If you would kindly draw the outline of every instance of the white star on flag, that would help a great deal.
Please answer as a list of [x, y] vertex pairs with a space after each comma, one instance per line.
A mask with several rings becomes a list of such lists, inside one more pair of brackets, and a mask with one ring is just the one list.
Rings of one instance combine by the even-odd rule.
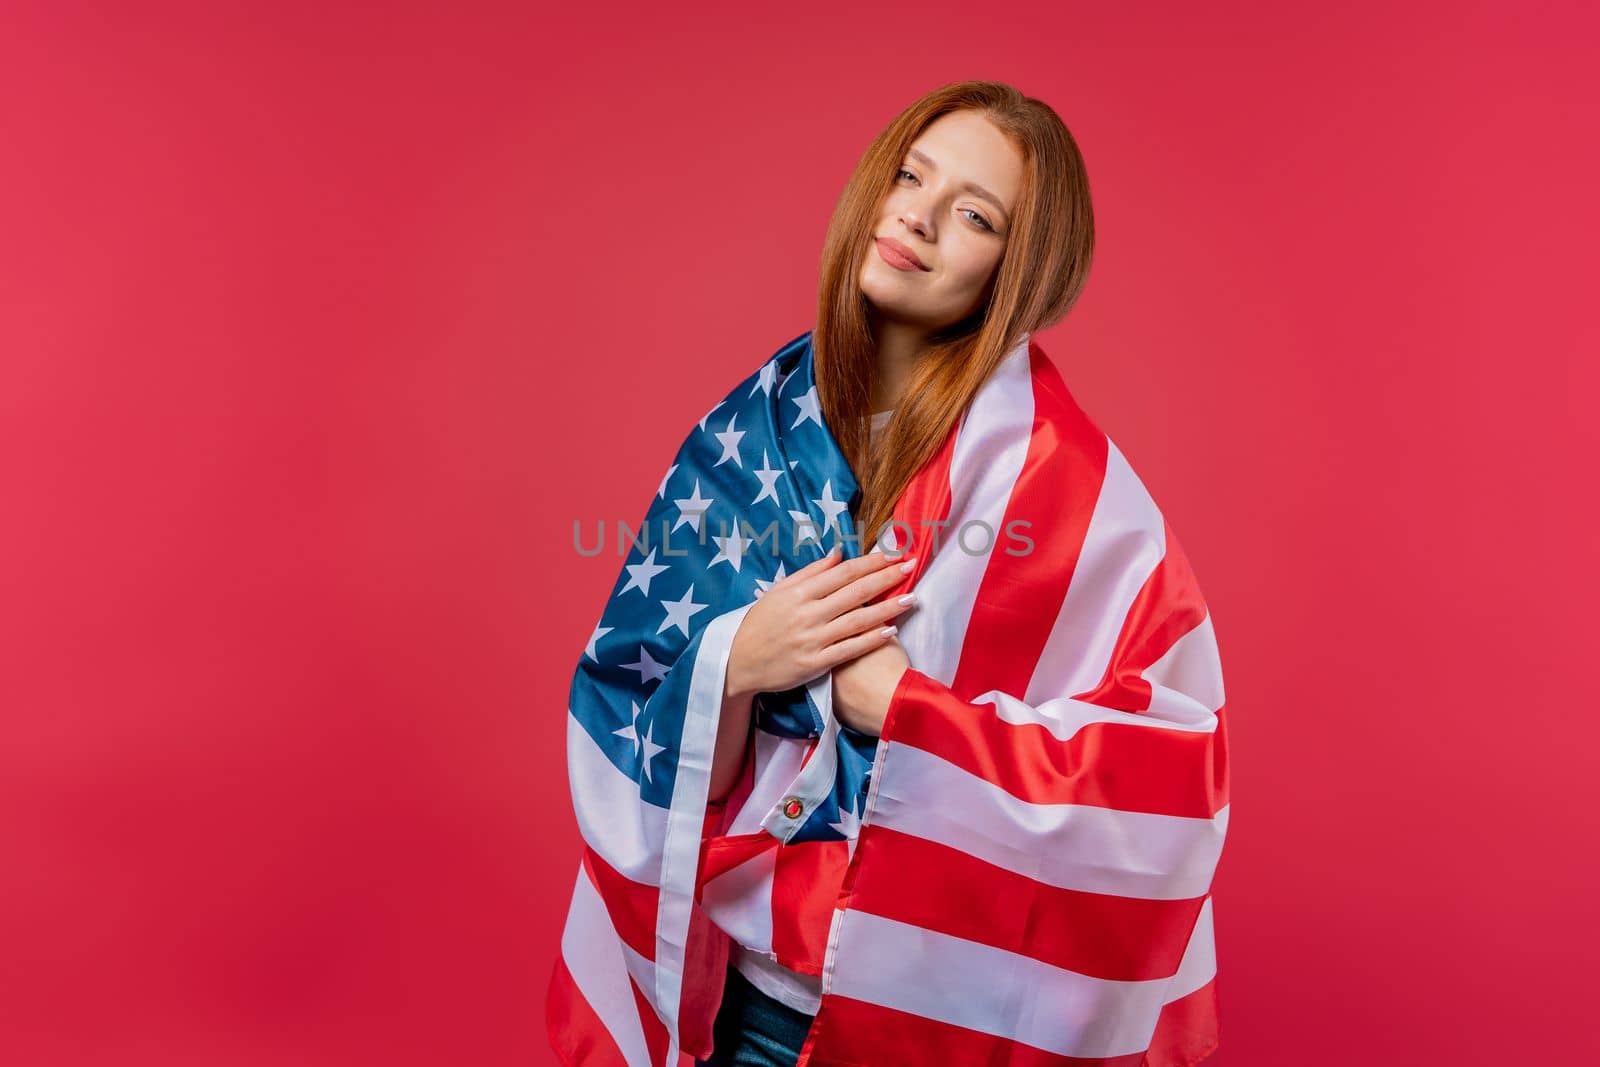
[[596, 648], [598, 640], [613, 630], [613, 627], [597, 626], [590, 638], [585, 649], [585, 654], [591, 659], [599, 663]]
[[791, 429], [797, 428], [803, 422], [809, 419], [816, 422], [819, 427], [823, 426], [820, 414], [819, 399], [814, 385], [799, 397], [791, 398], [799, 407], [799, 411]]
[[734, 460], [742, 470], [742, 457], [738, 451], [738, 444], [747, 431], [734, 431], [734, 423], [737, 417], [737, 411], [730, 419], [725, 430], [714, 435], [722, 446], [723, 452], [721, 456], [712, 466], [719, 466], [730, 459]]
[[714, 502], [714, 498], [701, 497], [698, 479], [696, 478], [693, 491], [690, 497], [675, 499], [674, 503], [680, 510], [680, 516], [669, 532], [674, 532], [681, 526], [688, 523], [698, 534], [701, 530], [701, 518]]
[[758, 598], [771, 588], [772, 585], [786, 577], [786, 570], [783, 562], [780, 558], [776, 572], [770, 580], [765, 580], [757, 579], [756, 584], [758, 588], [757, 597]]
[[789, 514], [796, 529], [795, 548], [814, 540], [820, 547], [821, 539], [814, 519], [807, 512], [790, 509]]
[[658, 634], [664, 631], [670, 626], [678, 626], [686, 637], [690, 636], [688, 624], [692, 616], [699, 611], [706, 608], [710, 605], [692, 602], [693, 585], [692, 582], [680, 601], [661, 601], [667, 613], [665, 618], [656, 630]]
[[637, 722], [642, 712], [637, 702], [631, 702], [632, 710], [632, 721], [628, 725], [612, 732], [616, 735], [633, 742], [635, 755], [642, 758], [642, 769], [647, 782], [651, 777], [651, 761], [666, 747], [653, 742], [653, 722], [642, 737], [637, 732]]
[[813, 500], [824, 513], [824, 529], [832, 528], [836, 530], [842, 535], [842, 528], [838, 522], [838, 516], [848, 509], [848, 502], [838, 500], [832, 496], [831, 480], [825, 482], [822, 498]]
[[713, 535], [712, 540], [718, 545], [718, 553], [707, 565], [707, 571], [718, 562], [728, 562], [736, 572], [741, 572], [742, 557], [751, 540], [746, 537], [736, 521], [733, 531], [727, 537]]
[[780, 503], [776, 489], [777, 479], [785, 472], [780, 468], [771, 468], [767, 452], [764, 448], [762, 455], [762, 468], [753, 472], [760, 481], [762, 486], [760, 493], [751, 503], [753, 505], [770, 496], [775, 504]]
[[776, 380], [777, 366], [777, 360], [771, 360], [762, 367], [756, 384], [748, 395], [753, 396], [758, 389], [769, 396]]
[[665, 677], [667, 664], [657, 662], [650, 656], [645, 646], [640, 645], [640, 660], [634, 663], [621, 665], [625, 668], [637, 671], [641, 674], [641, 685], [653, 679], [660, 680]]
[[840, 807], [840, 821], [828, 825], [847, 839], [848, 844], [847, 853], [853, 855], [856, 839], [859, 833], [860, 821], [858, 813], [853, 810]]
[[656, 495], [659, 498], [664, 497], [665, 490], [668, 482], [673, 473], [678, 469], [679, 464], [673, 463], [667, 470], [661, 482]]
[[656, 549], [652, 547], [644, 560], [637, 564], [626, 565], [625, 569], [629, 575], [629, 580], [618, 593], [619, 597], [630, 589], [638, 588], [648, 597], [651, 581], [655, 576], [668, 570], [667, 566], [654, 563]]
[[637, 723], [641, 710], [637, 702], [630, 702], [632, 709], [632, 721], [627, 725], [612, 732], [613, 734], [631, 742], [637, 752], [639, 737], [636, 729]]
[[643, 750], [642, 755], [642, 767], [644, 776], [647, 781], [651, 780], [651, 761], [661, 752], [665, 750], [665, 746], [660, 745], [653, 742], [653, 721], [641, 741]]

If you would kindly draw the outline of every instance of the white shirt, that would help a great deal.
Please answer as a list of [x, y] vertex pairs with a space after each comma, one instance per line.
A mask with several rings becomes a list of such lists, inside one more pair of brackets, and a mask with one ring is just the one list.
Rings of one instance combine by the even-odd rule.
[[875, 450], [876, 444], [881, 432], [893, 414], [893, 409], [883, 412], [870, 415], [869, 448]]
[[749, 949], [734, 941], [730, 947], [730, 958], [737, 970], [757, 989], [776, 1000], [795, 1010], [814, 1015], [820, 1010], [821, 978], [795, 971], [781, 965], [774, 959], [758, 951]]

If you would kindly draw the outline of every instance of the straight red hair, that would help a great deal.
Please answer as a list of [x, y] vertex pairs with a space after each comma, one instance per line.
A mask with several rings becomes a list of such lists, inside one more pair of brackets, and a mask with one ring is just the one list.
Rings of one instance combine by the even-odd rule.
[[[897, 499], [918, 470], [938, 451], [990, 373], [1021, 338], [1061, 320], [1076, 302], [1089, 273], [1094, 241], [1092, 206], [1083, 158], [1066, 125], [1049, 106], [1004, 83], [976, 80], [950, 84], [932, 91], [906, 108], [876, 137], [857, 164], [840, 197], [829, 224], [822, 257], [818, 315], [813, 341], [818, 398], [826, 421], [863, 488], [855, 514], [866, 552], [890, 519]], [[877, 364], [868, 304], [857, 280], [880, 208], [913, 141], [937, 117], [966, 108], [980, 112], [1017, 145], [1024, 159], [1024, 177], [1008, 240], [986, 302], [969, 317], [931, 336], [887, 427], [876, 457], [868, 457], [868, 419]]]

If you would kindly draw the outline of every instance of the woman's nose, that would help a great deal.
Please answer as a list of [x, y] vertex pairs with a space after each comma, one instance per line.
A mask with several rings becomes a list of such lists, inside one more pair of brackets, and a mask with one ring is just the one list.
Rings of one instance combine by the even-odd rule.
[[919, 205], [908, 205], [903, 209], [901, 220], [908, 228], [914, 231], [925, 239], [929, 238], [930, 232], [929, 217]]

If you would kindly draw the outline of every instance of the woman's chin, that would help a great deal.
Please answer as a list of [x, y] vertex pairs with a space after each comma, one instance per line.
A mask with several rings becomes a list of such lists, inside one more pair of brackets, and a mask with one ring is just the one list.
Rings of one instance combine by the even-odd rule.
[[896, 321], [917, 321], [924, 317], [925, 313], [906, 291], [906, 285], [902, 283], [896, 284], [894, 279], [885, 280], [863, 277], [860, 288], [865, 298], [874, 311], [885, 318]]

